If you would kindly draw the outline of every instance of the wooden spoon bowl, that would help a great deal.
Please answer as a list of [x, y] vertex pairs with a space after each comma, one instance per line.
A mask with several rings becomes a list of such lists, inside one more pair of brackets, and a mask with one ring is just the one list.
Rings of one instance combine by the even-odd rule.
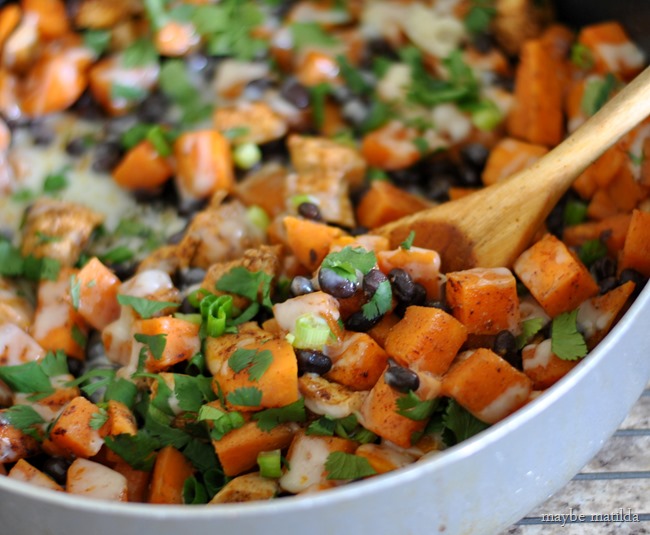
[[415, 231], [414, 245], [437, 250], [441, 256], [442, 267], [445, 272], [477, 267], [510, 266], [530, 243], [532, 238], [557, 202], [580, 174], [609, 148], [650, 114], [650, 66], [640, 74], [570, 136], [530, 167], [502, 181], [460, 199], [435, 206], [375, 229], [371, 233], [387, 236], [393, 248], [405, 240], [411, 231]]

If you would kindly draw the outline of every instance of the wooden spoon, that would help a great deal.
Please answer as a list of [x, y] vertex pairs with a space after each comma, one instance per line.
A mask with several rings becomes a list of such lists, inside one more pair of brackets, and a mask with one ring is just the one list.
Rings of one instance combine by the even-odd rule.
[[388, 236], [392, 247], [396, 247], [407, 238], [411, 230], [415, 231], [414, 245], [438, 250], [442, 259], [442, 267], [445, 272], [477, 267], [511, 266], [514, 261], [529, 244], [533, 236], [560, 198], [583, 171], [617, 141], [650, 114], [650, 67], [647, 68], [570, 136], [530, 167], [502, 181], [457, 200], [441, 204], [406, 217], [373, 230], [372, 233]]

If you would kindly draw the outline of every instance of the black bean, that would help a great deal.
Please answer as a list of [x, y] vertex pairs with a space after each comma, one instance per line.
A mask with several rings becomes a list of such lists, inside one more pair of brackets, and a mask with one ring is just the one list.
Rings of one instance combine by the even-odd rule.
[[189, 217], [195, 214], [203, 209], [207, 205], [208, 199], [183, 199], [179, 198], [177, 204], [177, 210], [179, 215], [183, 217]]
[[469, 187], [476, 188], [482, 185], [481, 173], [475, 169], [469, 166], [465, 165], [460, 167], [459, 172], [459, 177], [458, 182], [461, 187]]
[[435, 308], [442, 310], [447, 313], [450, 314], [452, 313], [451, 309], [447, 304], [440, 300], [428, 300], [430, 301], [425, 301], [424, 306]]
[[373, 268], [365, 275], [363, 279], [362, 286], [364, 292], [368, 297], [372, 297], [377, 290], [380, 284], [388, 280], [385, 274], [378, 269]]
[[492, 50], [495, 45], [494, 37], [490, 34], [485, 32], [477, 32], [472, 37], [472, 44], [475, 49], [480, 53], [486, 54]]
[[492, 349], [494, 352], [502, 357], [504, 357], [510, 353], [515, 352], [517, 348], [515, 336], [511, 332], [507, 330], [502, 330], [496, 335], [492, 345]]
[[322, 221], [322, 215], [319, 207], [317, 204], [310, 202], [303, 202], [297, 207], [298, 214], [306, 219], [317, 221]]
[[390, 364], [384, 375], [384, 379], [387, 385], [400, 392], [406, 393], [417, 390], [419, 386], [420, 382], [419, 376], [413, 371], [407, 368], [394, 364]]
[[88, 90], [82, 94], [80, 98], [74, 103], [71, 109], [81, 118], [89, 120], [97, 120], [105, 117], [104, 111], [94, 98], [91, 92]]
[[593, 262], [590, 267], [590, 272], [596, 281], [602, 281], [603, 279], [607, 279], [616, 275], [616, 268], [617, 268], [615, 260], [609, 257], [602, 257]]
[[358, 281], [354, 280], [350, 280], [340, 275], [333, 270], [328, 268], [321, 268], [319, 271], [318, 278], [319, 286], [322, 291], [338, 298], [343, 298], [350, 297], [356, 293], [360, 285]]
[[409, 274], [401, 268], [394, 268], [388, 274], [388, 278], [392, 285], [395, 296], [398, 300], [404, 303], [410, 303], [415, 293], [414, 283]]
[[514, 91], [515, 85], [515, 80], [513, 76], [496, 75], [497, 76], [494, 82], [495, 85], [511, 93]]
[[247, 100], [258, 100], [262, 99], [265, 92], [267, 90], [272, 86], [272, 81], [266, 78], [261, 78], [263, 79], [254, 80], [250, 82], [245, 86], [243, 94], [243, 98]]
[[61, 485], [65, 485], [67, 472], [72, 460], [61, 457], [49, 457], [43, 461], [42, 468], [43, 471]]
[[130, 261], [126, 261], [118, 264], [108, 263], [107, 267], [112, 270], [119, 279], [123, 281], [128, 279], [132, 277], [135, 273], [137, 269], [137, 263]]
[[71, 374], [76, 377], [80, 376], [83, 373], [84, 363], [82, 360], [75, 358], [71, 357], [67, 357], [67, 363], [68, 369]]
[[408, 168], [391, 171], [388, 173], [392, 181], [399, 186], [403, 188], [407, 186], [407, 185], [416, 184], [421, 181], [422, 175], [421, 170], [417, 166], [413, 166]]
[[356, 311], [349, 316], [344, 323], [347, 330], [357, 332], [367, 332], [376, 325], [380, 321], [382, 317], [381, 315], [369, 318], [361, 311]]
[[68, 142], [65, 148], [66, 153], [71, 156], [76, 157], [83, 155], [87, 151], [88, 147], [88, 140], [84, 137], [79, 137], [73, 139]]
[[463, 146], [460, 150], [460, 156], [463, 162], [477, 171], [481, 172], [484, 168], [489, 155], [489, 149], [483, 144], [477, 142], [475, 143], [469, 143]]
[[358, 225], [350, 229], [349, 233], [353, 236], [357, 236], [361, 235], [366, 234], [369, 232], [369, 228], [361, 225]]
[[408, 305], [422, 306], [425, 304], [427, 295], [426, 288], [422, 284], [418, 283], [413, 283], [414, 290], [412, 298]]
[[30, 133], [32, 137], [33, 143], [38, 146], [47, 146], [51, 144], [54, 140], [56, 135], [54, 131], [50, 126], [46, 124], [41, 121], [33, 121], [29, 127]]
[[116, 141], [102, 141], [96, 145], [94, 155], [92, 166], [92, 170], [99, 172], [109, 172], [120, 162], [123, 153], [121, 145]]
[[312, 281], [308, 278], [303, 276], [297, 276], [292, 279], [290, 286], [290, 291], [292, 296], [298, 296], [307, 294], [311, 293], [315, 291]]
[[609, 277], [603, 278], [598, 281], [600, 294], [604, 294], [613, 289], [617, 287], [619, 283], [615, 276], [611, 276]]
[[314, 350], [300, 349], [295, 351], [297, 359], [298, 371], [299, 375], [306, 373], [314, 373], [320, 375], [327, 373], [332, 368], [332, 362], [330, 358], [321, 352]]
[[184, 288], [190, 286], [200, 283], [205, 279], [206, 270], [202, 268], [189, 268], [180, 270], [179, 269], [178, 276], [178, 281], [180, 286]]
[[185, 314], [189, 314], [196, 313], [198, 309], [193, 306], [190, 302], [187, 296], [183, 298], [183, 299], [178, 310], [181, 313]]
[[508, 353], [503, 357], [510, 365], [519, 370], [523, 370], [523, 365], [522, 354], [518, 351]]
[[299, 109], [305, 109], [309, 107], [310, 103], [310, 93], [307, 88], [295, 79], [291, 78], [286, 80], [282, 85], [280, 89], [280, 93], [283, 98]]
[[398, 59], [398, 55], [396, 51], [392, 45], [386, 40], [381, 38], [372, 38], [367, 41], [367, 46], [370, 57], [383, 56], [387, 57], [389, 59]]
[[163, 93], [155, 92], [146, 97], [139, 105], [136, 111], [136, 114], [139, 120], [146, 123], [158, 123], [163, 119], [169, 108], [170, 103], [168, 98]]
[[425, 191], [425, 196], [432, 200], [440, 202], [445, 202], [449, 200], [449, 189], [453, 186], [455, 181], [454, 178], [448, 175], [440, 175], [435, 177], [431, 178]]

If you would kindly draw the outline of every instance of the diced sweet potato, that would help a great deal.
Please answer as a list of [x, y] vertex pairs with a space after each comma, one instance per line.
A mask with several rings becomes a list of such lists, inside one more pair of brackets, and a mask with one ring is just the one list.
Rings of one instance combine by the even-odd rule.
[[305, 406], [313, 413], [321, 415], [326, 415], [332, 418], [344, 418], [357, 412], [360, 408], [367, 395], [366, 391], [357, 391], [337, 383], [329, 381], [325, 378], [315, 374], [305, 373], [298, 380], [300, 393], [304, 399]]
[[462, 354], [458, 360], [443, 377], [442, 386], [442, 394], [451, 397], [480, 420], [490, 424], [495, 423], [509, 415], [526, 403], [532, 390], [531, 380], [525, 375], [489, 349], [480, 348]]
[[122, 402], [114, 400], [109, 400], [106, 411], [108, 416], [106, 434], [114, 436], [124, 434], [135, 435], [137, 432], [137, 425], [135, 417], [130, 409]]
[[170, 445], [163, 448], [157, 453], [151, 480], [148, 502], [158, 504], [183, 504], [183, 487], [185, 482], [194, 472], [194, 468], [188, 459], [177, 449]]
[[592, 54], [595, 62], [594, 68], [598, 72], [603, 73], [614, 72], [628, 80], [640, 72], [645, 63], [642, 51], [629, 38], [621, 24], [616, 21], [607, 21], [601, 23], [590, 25], [583, 28], [578, 35], [578, 43], [588, 47]]
[[552, 352], [551, 347], [551, 340], [548, 339], [538, 344], [532, 344], [523, 348], [522, 352], [523, 372], [531, 379], [534, 390], [543, 390], [550, 387], [565, 375], [579, 363], [578, 359], [573, 361], [561, 359]]
[[637, 270], [645, 276], [650, 278], [650, 241], [648, 233], [650, 232], [650, 213], [634, 210], [631, 219], [619, 264], [620, 270], [628, 268]]
[[316, 270], [330, 250], [330, 246], [333, 241], [343, 235], [343, 231], [340, 228], [309, 220], [286, 215], [283, 220], [286, 231], [287, 245], [303, 266], [312, 271]]
[[127, 190], [154, 190], [164, 184], [173, 174], [174, 170], [167, 158], [161, 155], [150, 141], [145, 139], [129, 150], [113, 170], [112, 175], [116, 183]]
[[582, 245], [585, 241], [601, 239], [606, 245], [610, 254], [614, 255], [623, 249], [625, 240], [631, 219], [631, 214], [624, 213], [611, 216], [598, 221], [592, 221], [568, 227], [566, 227], [563, 233], [563, 240], [568, 246], [573, 247]]
[[234, 195], [248, 206], [256, 205], [260, 207], [272, 218], [284, 212], [287, 198], [286, 191], [286, 180], [288, 173], [287, 168], [276, 163], [268, 163], [259, 169], [247, 174], [245, 178], [235, 184]]
[[189, 53], [200, 41], [200, 37], [194, 26], [191, 22], [186, 22], [170, 19], [165, 22], [162, 27], [157, 30], [154, 37], [154, 43], [159, 53], [164, 56], [173, 57], [183, 56]]
[[325, 464], [329, 455], [333, 452], [353, 453], [358, 445], [353, 441], [337, 437], [307, 435], [303, 432], [299, 432], [293, 440], [287, 454], [288, 469], [279, 480], [281, 486], [284, 490], [294, 493], [303, 491], [315, 485], [327, 482], [327, 474]]
[[97, 258], [93, 257], [77, 274], [72, 286], [78, 285], [79, 293], [78, 312], [89, 324], [97, 330], [101, 330], [120, 316], [120, 306], [117, 300], [117, 293], [120, 283], [118, 277]]
[[164, 348], [160, 355], [154, 355], [152, 351], [148, 350], [145, 365], [146, 370], [156, 372], [165, 370], [177, 363], [188, 360], [200, 351], [199, 325], [171, 316], [138, 320], [133, 324], [133, 332], [147, 336], [165, 336]]
[[467, 338], [467, 330], [465, 326], [451, 315], [437, 308], [431, 307], [411, 306], [406, 309], [404, 318], [394, 325], [387, 336], [385, 346], [387, 353], [401, 364], [418, 370], [427, 371], [434, 374], [442, 374], [446, 372], [457, 353]]
[[295, 424], [281, 424], [268, 431], [262, 431], [255, 422], [249, 422], [239, 428], [229, 432], [219, 440], [213, 440], [212, 443], [226, 476], [235, 476], [256, 466], [258, 453], [289, 447], [297, 428]]
[[384, 315], [380, 321], [367, 332], [380, 346], [385, 348], [386, 340], [393, 326], [401, 320], [396, 314], [389, 313]]
[[515, 98], [513, 107], [507, 121], [508, 131], [511, 136], [539, 145], [554, 146], [561, 142], [564, 135], [563, 98], [563, 89], [557, 75], [558, 63], [541, 40], [528, 40], [522, 46], [519, 64], [517, 68], [515, 82]]
[[64, 409], [50, 431], [50, 438], [54, 444], [69, 455], [84, 458], [92, 457], [98, 453], [103, 444], [103, 440], [98, 430], [94, 429], [90, 422], [95, 414], [99, 414], [100, 410], [95, 404], [83, 397], [79, 396], [73, 399]]
[[21, 4], [24, 10], [25, 16], [35, 18], [39, 34], [45, 39], [53, 39], [61, 37], [67, 33], [70, 29], [65, 3], [61, 0], [22, 0]]
[[101, 464], [81, 458], [77, 458], [68, 468], [66, 480], [66, 490], [68, 493], [85, 496], [91, 498], [114, 501], [127, 501], [128, 495], [128, 486], [126, 478], [115, 470]]
[[517, 294], [515, 276], [506, 268], [475, 268], [447, 274], [446, 291], [447, 304], [451, 307], [453, 316], [467, 328], [468, 333], [482, 335], [496, 334], [502, 330], [517, 331], [519, 326], [519, 302]]
[[548, 234], [518, 257], [514, 264], [514, 271], [523, 283], [548, 314], [552, 317], [574, 309], [586, 299], [598, 293], [599, 287], [587, 269], [565, 244], [552, 235]]
[[368, 390], [372, 388], [383, 372], [387, 364], [388, 355], [367, 333], [358, 333], [346, 332], [342, 343], [334, 352], [330, 352], [329, 355], [333, 362], [331, 370], [326, 374], [326, 378], [346, 386], [354, 390]]
[[393, 269], [401, 269], [407, 272], [411, 277], [413, 281], [422, 285], [427, 290], [427, 299], [439, 299], [441, 282], [440, 277], [440, 255], [434, 250], [412, 246], [408, 249], [400, 247], [396, 249], [387, 251], [381, 251], [376, 254], [378, 266], [381, 271], [387, 274]]
[[30, 483], [30, 484], [57, 491], [63, 491], [64, 489], [50, 477], [23, 459], [19, 459], [17, 463], [13, 466], [7, 475], [10, 478]]
[[530, 143], [511, 138], [504, 138], [493, 147], [487, 160], [485, 168], [482, 174], [482, 180], [485, 186], [489, 186], [510, 176], [521, 170], [528, 168], [548, 152], [548, 148], [542, 145]]
[[236, 477], [227, 483], [212, 499], [209, 504], [228, 503], [236, 503], [252, 501], [268, 500], [274, 498], [277, 494], [279, 490], [279, 486], [276, 480], [263, 477], [258, 472], [254, 472]]
[[364, 427], [385, 439], [405, 448], [409, 448], [419, 432], [423, 430], [426, 424], [426, 420], [414, 420], [398, 413], [399, 408], [396, 401], [405, 395], [392, 388], [385, 382], [383, 373], [380, 378], [370, 392], [360, 410], [361, 421]]
[[431, 206], [431, 205], [420, 197], [409, 193], [393, 185], [387, 181], [374, 180], [357, 207], [357, 217], [359, 224], [372, 229], [403, 217], [417, 212]]
[[262, 101], [241, 101], [235, 105], [219, 106], [215, 111], [213, 117], [214, 126], [221, 134], [225, 134], [236, 129], [241, 129], [241, 135], [236, 135], [232, 140], [235, 145], [246, 143], [264, 144], [282, 137], [287, 133], [287, 125], [285, 120], [266, 103]]

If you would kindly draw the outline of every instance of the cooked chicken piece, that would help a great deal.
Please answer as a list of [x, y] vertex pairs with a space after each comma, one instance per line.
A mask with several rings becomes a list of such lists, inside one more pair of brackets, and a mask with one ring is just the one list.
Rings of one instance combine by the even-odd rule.
[[236, 477], [227, 483], [212, 499], [209, 504], [226, 503], [233, 503], [262, 500], [274, 498], [279, 490], [279, 486], [276, 480], [267, 478], [261, 476], [256, 472]]
[[114, 0], [107, 2], [104, 0], [81, 0], [74, 14], [75, 25], [82, 28], [103, 29], [109, 29], [138, 11], [138, 3], [134, 0]]
[[39, 445], [36, 439], [24, 433], [9, 423], [8, 419], [4, 417], [4, 411], [0, 411], [0, 463], [12, 463], [22, 458], [26, 458], [37, 454], [40, 450]]
[[178, 255], [178, 250], [177, 245], [168, 244], [160, 247], [156, 249], [148, 256], [139, 263], [137, 270], [138, 273], [153, 269], [163, 271], [171, 275], [176, 272], [180, 265], [181, 261]]
[[216, 129], [223, 133], [241, 129], [241, 134], [235, 135], [232, 141], [237, 144], [249, 143], [263, 144], [283, 137], [287, 132], [287, 123], [281, 116], [274, 112], [270, 106], [263, 102], [241, 102], [234, 105], [218, 107], [213, 117]]
[[287, 142], [292, 163], [297, 173], [330, 172], [337, 174], [353, 187], [360, 186], [363, 182], [366, 171], [366, 163], [357, 150], [348, 146], [326, 138], [291, 135]]
[[216, 207], [211, 207], [197, 214], [192, 221], [184, 237], [179, 244], [177, 251], [181, 261], [181, 267], [189, 266], [207, 268], [215, 263], [239, 258], [245, 250], [259, 246], [265, 241], [265, 232], [254, 224], [248, 217], [246, 207], [238, 201], [234, 200]]
[[47, 257], [57, 260], [64, 266], [72, 266], [77, 262], [93, 231], [103, 220], [103, 216], [84, 206], [75, 203], [50, 199], [39, 199], [28, 209], [24, 225], [21, 251], [24, 256]]
[[239, 348], [266, 341], [273, 338], [272, 334], [258, 326], [257, 322], [247, 322], [238, 326], [238, 333], [234, 334], [227, 334], [217, 337], [207, 337], [205, 344], [205, 357], [207, 366], [210, 372], [214, 375], [219, 373], [223, 366], [228, 366], [227, 362], [231, 355]]
[[333, 418], [342, 418], [348, 416], [354, 412], [359, 410], [368, 393], [365, 391], [353, 391], [342, 385], [331, 382], [315, 374], [305, 374], [299, 378], [299, 385], [300, 393], [305, 397], [305, 406], [314, 413], [322, 415], [327, 415]]
[[496, 15], [493, 22], [493, 26], [496, 38], [500, 45], [511, 55], [516, 55], [524, 41], [534, 38], [540, 35], [544, 28], [552, 18], [553, 10], [550, 2], [546, 0], [496, 0]]
[[[236, 260], [225, 262], [219, 262], [212, 265], [207, 272], [201, 287], [217, 295], [223, 295], [228, 293], [216, 289], [216, 284], [220, 278], [232, 269], [236, 267], [243, 267], [252, 272], [263, 272], [274, 278], [278, 275], [281, 265], [280, 258], [281, 246], [273, 246], [261, 245], [259, 248], [246, 250], [241, 258]], [[246, 308], [249, 303], [249, 299], [233, 294], [229, 294], [233, 296], [233, 304], [240, 309]]]

